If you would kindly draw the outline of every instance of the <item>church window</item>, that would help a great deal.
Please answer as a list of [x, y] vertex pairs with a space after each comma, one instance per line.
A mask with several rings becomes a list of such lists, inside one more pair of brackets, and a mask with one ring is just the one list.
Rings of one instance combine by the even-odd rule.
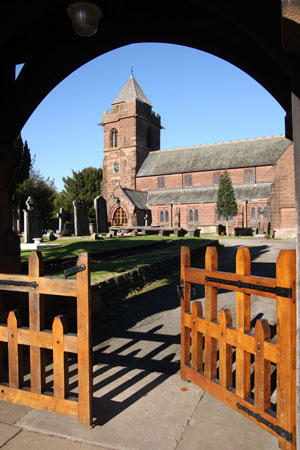
[[194, 217], [193, 210], [194, 209], [190, 209], [189, 212], [189, 222], [193, 222]]
[[164, 221], [164, 212], [162, 209], [160, 212], [160, 223], [163, 223]]
[[118, 132], [115, 128], [111, 130], [111, 147], [118, 147]]
[[253, 183], [254, 181], [254, 176], [253, 169], [248, 169], [246, 170], [245, 171], [245, 176], [244, 174], [245, 183]]
[[199, 214], [198, 209], [195, 209], [194, 212], [194, 222], [199, 222]]
[[267, 207], [264, 207], [264, 220], [267, 220], [268, 216], [267, 211]]
[[185, 187], [191, 187], [192, 185], [192, 174], [186, 174], [184, 178], [184, 181]]
[[115, 162], [113, 166], [115, 174], [116, 173], [120, 172], [119, 171], [119, 163], [117, 162]]
[[258, 207], [257, 212], [257, 220], [260, 220], [261, 208], [262, 207]]
[[214, 178], [214, 185], [219, 185], [220, 179], [222, 174], [220, 173], [222, 172], [216, 172], [213, 174]]
[[255, 207], [252, 207], [251, 210], [251, 220], [255, 220], [256, 216], [255, 211]]
[[165, 223], [168, 223], [169, 221], [169, 213], [167, 209], [165, 212]]
[[165, 177], [161, 176], [163, 177], [158, 177], [158, 188], [165, 188]]

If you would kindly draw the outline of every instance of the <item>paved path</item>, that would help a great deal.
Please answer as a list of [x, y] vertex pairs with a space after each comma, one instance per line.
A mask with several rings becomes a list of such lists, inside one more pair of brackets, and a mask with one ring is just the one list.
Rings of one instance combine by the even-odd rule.
[[[102, 331], [102, 341], [95, 342], [94, 363], [94, 400], [95, 426], [91, 429], [79, 425], [75, 419], [6, 403], [0, 401], [0, 448], [11, 450], [53, 450], [76, 449], [155, 450], [250, 450], [258, 448], [262, 450], [278, 449], [277, 439], [197, 387], [180, 379], [179, 371], [180, 349], [179, 345], [180, 315], [175, 282], [154, 291], [137, 296], [124, 303], [119, 315], [106, 324]], [[234, 270], [234, 254], [238, 246], [251, 244], [252, 265], [253, 273], [272, 276], [275, 268], [274, 262], [281, 248], [295, 248], [295, 241], [224, 240], [225, 247], [220, 256], [220, 270]], [[234, 308], [232, 294], [222, 293], [219, 300], [220, 307], [227, 306]], [[251, 312], [255, 319], [261, 305], [257, 298]], [[76, 393], [76, 377], [74, 377], [70, 388]], [[267, 309], [264, 313], [272, 321], [272, 311]], [[202, 298], [201, 290], [197, 290], [195, 297]]]

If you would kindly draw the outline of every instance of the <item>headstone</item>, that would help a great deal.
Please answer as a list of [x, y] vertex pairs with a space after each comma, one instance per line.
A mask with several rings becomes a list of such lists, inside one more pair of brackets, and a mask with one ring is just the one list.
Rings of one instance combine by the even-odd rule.
[[106, 203], [105, 199], [101, 196], [97, 196], [94, 200], [94, 205], [96, 221], [96, 233], [104, 233], [108, 231], [107, 214]]
[[175, 212], [174, 223], [174, 227], [180, 228], [180, 208], [176, 208]]
[[144, 219], [144, 225], [147, 227], [149, 224], [149, 213], [147, 212], [145, 212]]
[[83, 200], [79, 200], [79, 199], [73, 201], [74, 211], [74, 222], [75, 236], [86, 236], [90, 234], [89, 231], [89, 227], [87, 213], [87, 209], [86, 202]]
[[57, 218], [58, 216], [59, 222], [57, 233], [60, 234], [61, 234], [65, 231], [66, 223], [65, 218], [66, 220], [66, 213], [64, 212], [64, 208], [60, 208], [58, 213], [56, 214]]
[[41, 215], [40, 211], [37, 209], [36, 204], [33, 198], [29, 196], [26, 201], [26, 209], [22, 211], [24, 211], [24, 243], [32, 243], [34, 238], [42, 238]]
[[263, 235], [264, 233], [264, 213], [263, 209], [260, 213], [259, 223], [258, 232], [259, 235]]

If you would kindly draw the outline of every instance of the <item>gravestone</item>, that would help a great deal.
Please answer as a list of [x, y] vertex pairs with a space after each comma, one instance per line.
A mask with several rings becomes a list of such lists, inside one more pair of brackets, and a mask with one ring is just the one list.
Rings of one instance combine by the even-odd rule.
[[94, 200], [94, 205], [96, 221], [96, 233], [104, 233], [108, 232], [107, 215], [106, 203], [105, 199], [101, 196], [97, 196]]
[[74, 224], [75, 236], [86, 236], [90, 234], [89, 231], [89, 227], [87, 213], [87, 209], [86, 202], [83, 200], [78, 199], [73, 201], [74, 211]]
[[42, 238], [41, 215], [40, 211], [38, 210], [35, 202], [33, 198], [29, 196], [26, 201], [26, 208], [27, 209], [23, 210], [24, 214], [24, 243], [32, 243], [34, 238]]
[[175, 213], [174, 222], [174, 226], [180, 228], [180, 208], [176, 208]]
[[149, 212], [145, 212], [144, 219], [144, 226], [146, 226], [146, 227], [150, 225], [149, 222], [150, 222], [149, 218], [150, 220], [149, 216], [150, 216]]
[[66, 213], [64, 212], [64, 208], [60, 208], [58, 213], [56, 214], [57, 218], [58, 216], [59, 222], [57, 233], [60, 234], [61, 234], [65, 231], [66, 227], [66, 220], [65, 222], [66, 217]]
[[262, 211], [264, 210], [260, 211], [259, 224], [258, 229], [258, 233], [256, 234], [260, 235], [264, 235], [264, 211]]

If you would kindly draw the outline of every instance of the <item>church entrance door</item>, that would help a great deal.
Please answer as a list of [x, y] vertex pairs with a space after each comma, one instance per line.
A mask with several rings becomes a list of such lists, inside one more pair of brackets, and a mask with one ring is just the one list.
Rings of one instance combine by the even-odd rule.
[[128, 223], [127, 216], [123, 208], [119, 207], [115, 212], [113, 218], [113, 226], [120, 226], [127, 225]]

